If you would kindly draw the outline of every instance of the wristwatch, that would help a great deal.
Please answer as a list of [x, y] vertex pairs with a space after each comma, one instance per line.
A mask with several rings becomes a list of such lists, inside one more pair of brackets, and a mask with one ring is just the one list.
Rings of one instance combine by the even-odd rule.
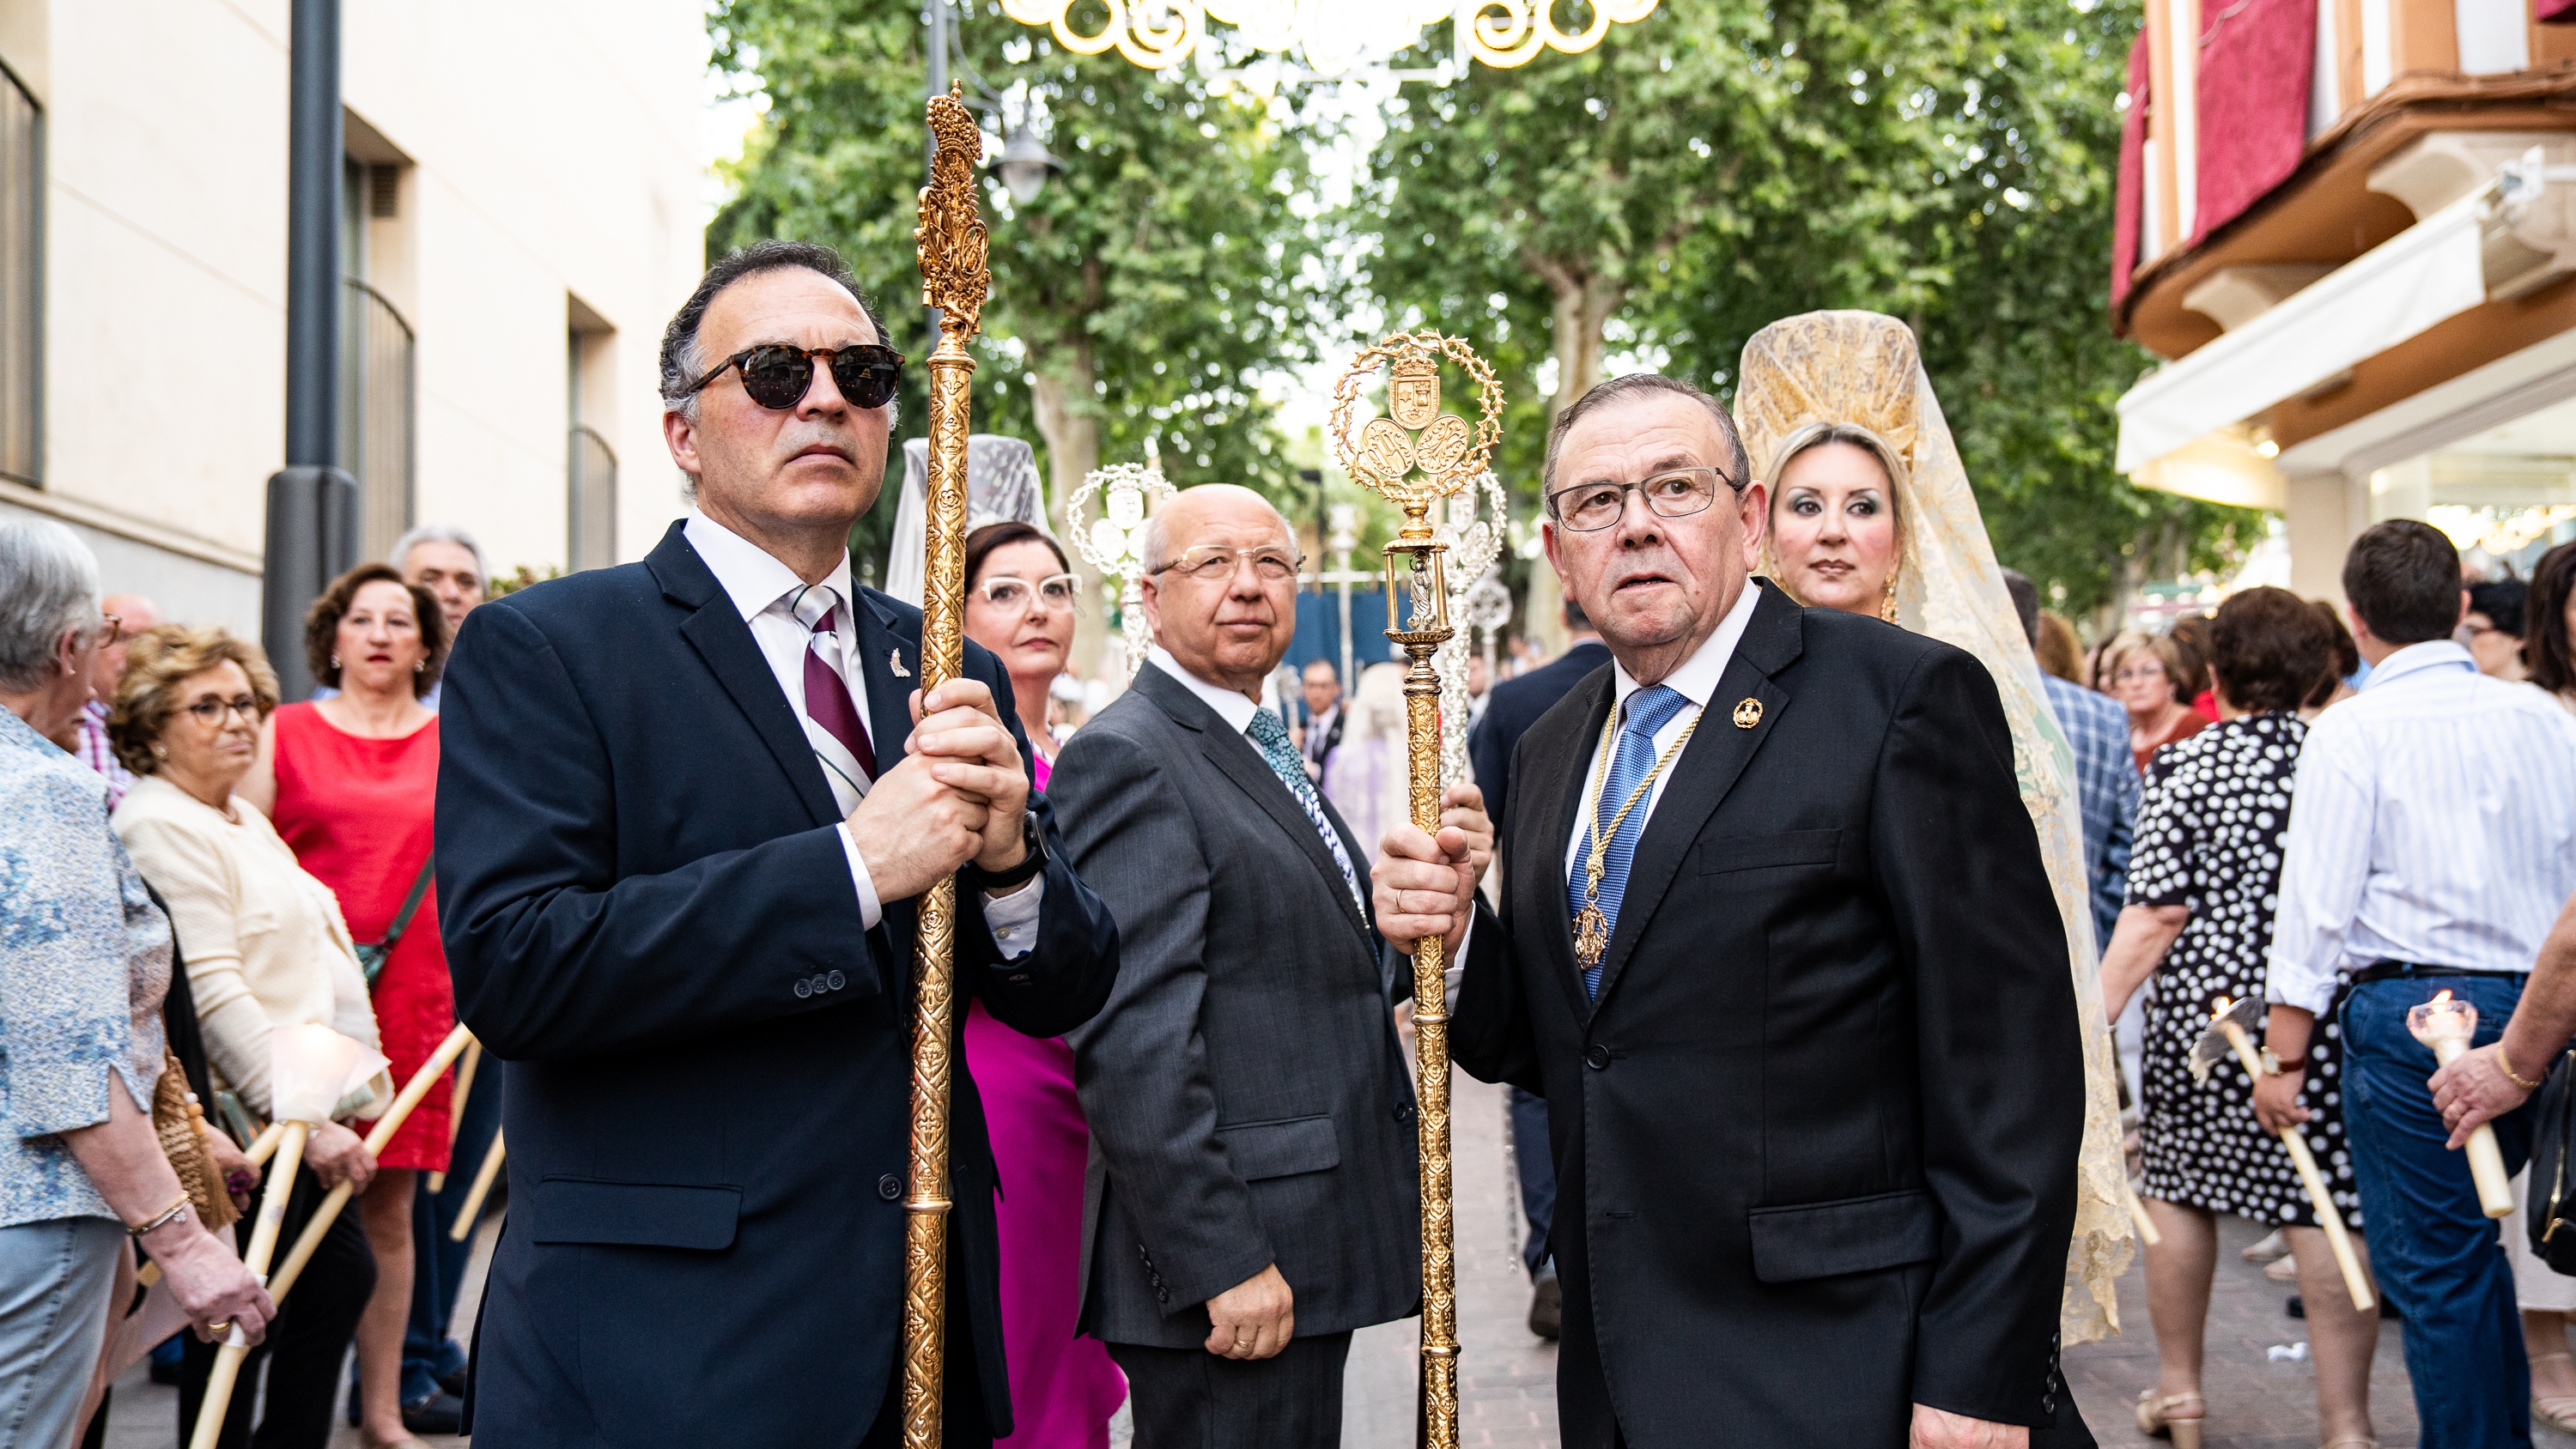
[[994, 872], [970, 865], [977, 886], [989, 892], [1013, 890], [1044, 870], [1049, 859], [1035, 809], [1026, 809], [1023, 816], [1025, 854], [1021, 862], [1005, 870]]
[[2285, 1075], [2283, 1064], [2272, 1047], [2267, 1044], [2260, 1049], [2260, 1060], [2264, 1075], [2269, 1076]]

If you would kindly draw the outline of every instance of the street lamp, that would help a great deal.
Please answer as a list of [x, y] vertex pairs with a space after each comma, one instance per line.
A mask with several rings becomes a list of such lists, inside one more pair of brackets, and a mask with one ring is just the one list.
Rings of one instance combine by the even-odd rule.
[[1064, 164], [1049, 152], [1028, 127], [1024, 124], [1013, 127], [1000, 155], [991, 165], [1015, 203], [1024, 206], [1035, 201], [1049, 179], [1065, 172]]

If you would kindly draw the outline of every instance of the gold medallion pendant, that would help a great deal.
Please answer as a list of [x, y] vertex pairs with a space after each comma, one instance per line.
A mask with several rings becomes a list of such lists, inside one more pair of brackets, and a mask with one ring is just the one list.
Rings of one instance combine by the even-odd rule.
[[1610, 937], [1606, 918], [1597, 905], [1587, 904], [1573, 919], [1574, 947], [1579, 967], [1587, 974], [1597, 966], [1605, 952]]

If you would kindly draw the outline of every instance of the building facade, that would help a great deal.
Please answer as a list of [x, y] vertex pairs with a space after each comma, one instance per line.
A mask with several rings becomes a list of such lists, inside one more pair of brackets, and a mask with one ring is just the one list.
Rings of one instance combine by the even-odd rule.
[[[345, 127], [339, 463], [361, 483], [363, 552], [372, 557], [413, 524], [452, 523], [478, 536], [494, 573], [588, 567], [641, 556], [682, 505], [661, 437], [655, 373], [659, 333], [703, 269], [706, 34], [697, 0], [343, 0], [341, 69]], [[172, 616], [258, 633], [265, 480], [284, 463], [290, 0], [156, 0], [140, 7], [81, 0], [0, 0], [0, 514], [50, 515], [74, 526], [100, 555], [107, 589], [151, 593]]]
[[2113, 325], [2165, 361], [2120, 400], [2119, 467], [2146, 486], [2284, 513], [2294, 589], [2335, 598], [2347, 542], [2372, 522], [2399, 516], [2433, 521], [2487, 569], [2523, 568], [2549, 545], [2576, 537], [2576, 0], [2147, 0], [2147, 23], [2132, 54], [2113, 274]]

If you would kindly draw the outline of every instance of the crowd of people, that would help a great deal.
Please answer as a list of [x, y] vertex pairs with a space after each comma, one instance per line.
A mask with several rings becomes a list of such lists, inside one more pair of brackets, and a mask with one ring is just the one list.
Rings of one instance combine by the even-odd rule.
[[[170, 622], [148, 597], [99, 594], [97, 561], [60, 523], [0, 524], [0, 719], [9, 883], [0, 896], [0, 1005], [12, 1131], [0, 1136], [0, 1361], [0, 1442], [44, 1447], [104, 1441], [107, 1383], [146, 1352], [157, 1380], [179, 1385], [179, 1438], [193, 1428], [216, 1346], [183, 1326], [239, 1325], [268, 1391], [232, 1397], [219, 1444], [319, 1446], [328, 1440], [351, 1347], [357, 1351], [346, 1413], [369, 1445], [399, 1445], [459, 1427], [465, 1351], [448, 1333], [469, 1250], [450, 1236], [466, 1185], [428, 1183], [462, 1156], [469, 1174], [497, 1128], [500, 1072], [487, 1073], [469, 1118], [450, 1115], [461, 1082], [442, 1078], [378, 1153], [361, 1136], [456, 1024], [432, 864], [440, 676], [455, 630], [483, 599], [484, 564], [469, 534], [424, 527], [333, 582], [305, 615], [311, 700], [286, 704], [261, 646], [212, 623]], [[272, 1035], [310, 1022], [379, 1050], [388, 1065], [313, 1132], [292, 1181], [270, 1180], [244, 1151], [271, 1115]], [[283, 1234], [292, 1242], [328, 1192], [345, 1184], [359, 1196], [321, 1239], [290, 1303], [277, 1306], [206, 1224], [256, 1214], [266, 1194], [288, 1192]], [[225, 1201], [185, 1193], [151, 1137], [165, 1070], [192, 1092]], [[147, 1295], [135, 1287], [142, 1266], [110, 1219], [123, 1221], [161, 1280]]]
[[[1873, 313], [1786, 318], [1749, 342], [1734, 407], [1650, 373], [1601, 383], [1551, 424], [1541, 536], [1563, 590], [1563, 654], [1469, 686], [1471, 780], [1443, 792], [1439, 831], [1409, 824], [1401, 670], [1312, 662], [1285, 683], [1301, 564], [1293, 529], [1256, 491], [1191, 487], [1145, 521], [1147, 653], [1128, 688], [1072, 728], [1061, 713], [1083, 582], [1039, 519], [980, 519], [965, 541], [965, 671], [925, 694], [921, 613], [854, 580], [846, 538], [881, 486], [900, 359], [828, 248], [767, 242], [715, 264], [663, 338], [665, 426], [694, 507], [640, 563], [532, 585], [490, 605], [471, 538], [427, 528], [331, 583], [306, 616], [311, 699], [288, 703], [257, 644], [100, 590], [96, 561], [57, 523], [0, 524], [0, 1367], [0, 1445], [53, 1449], [101, 1434], [105, 1386], [140, 1353], [167, 1354], [189, 1428], [225, 1332], [257, 1344], [219, 1443], [319, 1449], [342, 1407], [370, 1446], [459, 1429], [515, 1445], [897, 1442], [911, 1187], [913, 943], [942, 920], [958, 995], [950, 1122], [943, 1442], [1097, 1449], [1124, 1403], [1139, 1446], [1336, 1444], [1352, 1332], [1421, 1311], [1419, 1112], [1403, 1033], [1442, 1023], [1460, 1069], [1507, 1085], [1535, 1333], [1556, 1341], [1563, 1438], [1583, 1446], [1700, 1444], [1718, 1423], [1776, 1442], [2007, 1449], [2092, 1442], [2061, 1372], [2064, 1348], [2110, 1332], [2139, 1219], [2159, 1367], [2136, 1422], [2188, 1449], [2213, 1425], [2199, 1381], [2221, 1214], [2278, 1227], [2307, 1317], [2327, 1449], [2366, 1447], [2378, 1312], [2357, 1305], [2279, 1132], [2301, 1137], [2404, 1340], [2426, 1446], [2527, 1444], [2529, 1417], [2576, 1428], [2569, 1283], [2483, 1214], [2456, 1144], [2484, 1124], [2518, 1168], [2576, 1007], [2576, 543], [2516, 579], [2470, 582], [2439, 531], [2383, 522], [2352, 543], [2339, 608], [2266, 587], [2092, 649], [1995, 555], [1909, 330]], [[281, 1182], [247, 1151], [272, 1110], [271, 1037], [321, 1025], [382, 1054]], [[357, 1193], [283, 1302], [243, 1265], [225, 1224], [282, 1192], [288, 1242], [337, 1187]], [[466, 1179], [502, 1157], [508, 1203], [468, 1356], [453, 1341]], [[2440, 990], [2478, 1006], [2477, 1049], [2438, 1071], [2404, 1017]], [[478, 1045], [376, 1151], [362, 1136], [460, 1020]], [[2261, 1071], [2192, 1060], [2218, 1009], [2263, 1001]], [[1449, 1000], [1414, 1003], [1408, 955], [1444, 945]]]

